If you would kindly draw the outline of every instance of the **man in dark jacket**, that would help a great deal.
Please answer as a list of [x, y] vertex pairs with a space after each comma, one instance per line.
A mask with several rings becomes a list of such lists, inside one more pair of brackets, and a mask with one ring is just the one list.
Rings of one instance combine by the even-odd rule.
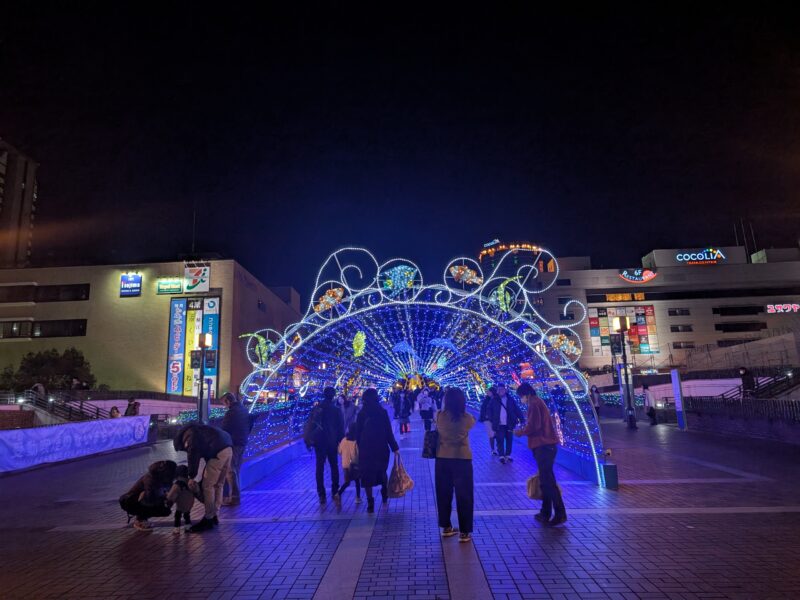
[[218, 521], [218, 512], [222, 502], [223, 486], [231, 463], [233, 442], [230, 435], [225, 431], [214, 426], [191, 423], [180, 430], [173, 441], [175, 451], [186, 451], [190, 479], [194, 479], [198, 473], [200, 458], [206, 462], [201, 483], [205, 508], [204, 518], [190, 528], [190, 532], [201, 532], [212, 528]]
[[514, 461], [511, 455], [514, 432], [514, 428], [518, 422], [522, 421], [522, 414], [514, 399], [508, 394], [506, 386], [501, 383], [496, 386], [497, 394], [490, 407], [489, 413], [496, 439], [497, 449], [502, 463]]
[[229, 392], [222, 396], [223, 403], [228, 410], [222, 420], [221, 428], [230, 434], [233, 443], [231, 464], [227, 477], [223, 498], [223, 505], [240, 505], [240, 472], [243, 456], [252, 425], [251, 415], [233, 393]]
[[331, 488], [334, 501], [339, 502], [338, 490], [339, 486], [338, 451], [338, 445], [345, 435], [343, 417], [341, 411], [332, 403], [335, 396], [335, 389], [331, 387], [326, 387], [323, 392], [323, 398], [318, 407], [313, 408], [309, 418], [318, 418], [321, 426], [321, 430], [314, 441], [314, 446], [316, 458], [316, 482], [319, 499], [321, 504], [325, 504], [327, 500], [324, 484], [324, 468], [326, 460], [330, 466], [332, 483]]

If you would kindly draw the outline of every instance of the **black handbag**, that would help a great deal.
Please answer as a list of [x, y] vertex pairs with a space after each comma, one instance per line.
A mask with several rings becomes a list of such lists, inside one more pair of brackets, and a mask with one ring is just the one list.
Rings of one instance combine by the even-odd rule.
[[436, 454], [439, 438], [439, 434], [437, 430], [432, 430], [430, 431], [426, 431], [424, 436], [422, 454], [422, 458], [431, 459], [436, 458]]

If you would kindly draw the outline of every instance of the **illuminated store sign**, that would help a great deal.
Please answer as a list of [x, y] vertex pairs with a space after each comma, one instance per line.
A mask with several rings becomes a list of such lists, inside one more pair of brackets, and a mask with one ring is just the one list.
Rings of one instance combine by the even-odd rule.
[[179, 294], [183, 292], [183, 280], [177, 277], [173, 278], [165, 278], [157, 280], [157, 295], [175, 294]]
[[187, 293], [198, 292], [208, 292], [210, 288], [210, 266], [202, 266], [198, 267], [189, 267], [185, 268], [184, 281], [184, 288]]
[[137, 273], [126, 273], [121, 275], [120, 282], [120, 297], [133, 297], [141, 295], [142, 283], [142, 275]]
[[710, 248], [702, 250], [680, 252], [676, 254], [676, 261], [691, 265], [705, 265], [720, 264], [728, 259], [720, 249]]
[[766, 311], [768, 314], [789, 313], [796, 313], [800, 312], [800, 304], [794, 303], [793, 304], [787, 303], [781, 304], [768, 304], [766, 307]]
[[499, 244], [500, 242], [498, 238], [486, 243], [484, 243], [483, 247], [486, 248], [488, 248]]
[[645, 283], [649, 282], [657, 276], [655, 269], [639, 268], [633, 269], [625, 269], [619, 270], [618, 276], [625, 281], [636, 284]]
[[217, 397], [219, 346], [220, 324], [220, 297], [207, 297], [205, 298], [180, 298], [171, 300], [167, 359], [166, 364], [166, 382], [165, 391], [169, 394], [188, 396], [198, 396], [200, 381], [200, 368], [192, 365], [192, 351], [198, 347], [198, 337], [204, 334], [211, 334], [212, 346], [208, 349], [216, 352], [210, 358], [207, 354], [207, 364], [204, 371], [204, 380], [209, 383], [208, 393], [211, 398]]

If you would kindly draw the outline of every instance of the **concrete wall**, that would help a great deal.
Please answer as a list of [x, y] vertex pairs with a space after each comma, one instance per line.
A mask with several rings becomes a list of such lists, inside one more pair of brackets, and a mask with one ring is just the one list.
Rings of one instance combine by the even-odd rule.
[[[191, 401], [183, 402], [163, 401], [146, 399], [137, 400], [140, 404], [140, 415], [163, 414], [176, 416], [182, 411], [196, 409], [196, 402]], [[117, 400], [95, 400], [83, 403], [84, 407], [90, 407], [97, 406], [104, 410], [109, 411], [115, 405], [123, 415], [127, 406], [127, 401]]]

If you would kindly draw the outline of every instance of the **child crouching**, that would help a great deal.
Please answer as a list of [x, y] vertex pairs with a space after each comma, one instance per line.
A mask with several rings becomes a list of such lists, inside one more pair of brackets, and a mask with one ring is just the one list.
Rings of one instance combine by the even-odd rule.
[[179, 534], [180, 530], [181, 518], [183, 518], [186, 525], [190, 526], [191, 522], [190, 512], [194, 503], [195, 498], [195, 494], [190, 487], [188, 479], [188, 467], [185, 465], [178, 465], [176, 472], [176, 478], [167, 495], [167, 501], [175, 505], [174, 524], [173, 534]]
[[360, 478], [358, 472], [358, 450], [356, 442], [356, 430], [355, 423], [351, 423], [348, 429], [346, 436], [339, 444], [338, 451], [342, 458], [342, 465], [345, 476], [345, 480], [338, 492], [340, 499], [344, 490], [354, 481], [356, 488], [356, 505], [362, 502], [360, 494], [361, 490]]

